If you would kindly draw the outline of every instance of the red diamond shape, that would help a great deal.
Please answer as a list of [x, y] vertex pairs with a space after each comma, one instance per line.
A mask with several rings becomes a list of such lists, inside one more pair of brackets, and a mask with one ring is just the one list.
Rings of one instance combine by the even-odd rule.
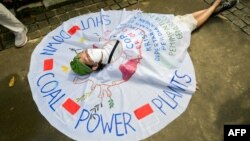
[[63, 104], [63, 106], [67, 111], [73, 115], [78, 111], [80, 107], [77, 103], [72, 100], [73, 99], [68, 98]]
[[71, 35], [75, 34], [77, 30], [80, 30], [79, 26], [74, 26], [72, 27], [68, 30], [69, 35], [70, 34]]
[[139, 120], [147, 116], [152, 113], [153, 113], [153, 111], [150, 105], [148, 104], [146, 104], [142, 106], [135, 110], [134, 112], [138, 120]]
[[48, 59], [44, 60], [44, 71], [51, 70], [53, 69], [53, 59]]

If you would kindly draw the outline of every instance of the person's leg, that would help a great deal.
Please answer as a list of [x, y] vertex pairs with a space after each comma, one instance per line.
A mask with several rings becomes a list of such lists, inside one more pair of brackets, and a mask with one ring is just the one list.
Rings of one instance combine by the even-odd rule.
[[197, 28], [204, 24], [213, 13], [220, 4], [221, 2], [221, 0], [215, 0], [215, 2], [208, 8], [207, 9], [192, 13], [193, 16], [197, 22], [197, 27], [195, 28]]
[[0, 3], [0, 24], [7, 28], [13, 32], [19, 33], [23, 31], [24, 29], [24, 25], [9, 11], [5, 6]]
[[193, 13], [192, 14], [195, 19], [196, 19], [205, 12], [206, 12], [207, 9], [202, 9], [204, 10], [197, 11]]
[[197, 28], [199, 27], [206, 22], [208, 18], [212, 15], [215, 15], [219, 13], [224, 11], [225, 10], [232, 8], [237, 2], [236, 0], [223, 1], [221, 0], [215, 0], [211, 7], [210, 7], [207, 9], [202, 10], [192, 13], [193, 17], [196, 19], [197, 23]]
[[5, 27], [12, 31], [15, 35], [15, 45], [18, 47], [20, 47], [24, 45], [27, 41], [27, 35], [26, 37], [27, 32], [27, 28], [12, 14], [5, 6], [0, 3], [0, 24]]

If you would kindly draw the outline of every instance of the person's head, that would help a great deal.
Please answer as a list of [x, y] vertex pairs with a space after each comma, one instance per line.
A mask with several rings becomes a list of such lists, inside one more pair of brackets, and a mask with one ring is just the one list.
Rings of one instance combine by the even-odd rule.
[[[94, 71], [97, 71], [103, 68], [105, 66], [101, 63], [102, 61], [102, 53], [97, 49], [89, 49], [82, 51], [83, 52], [77, 54], [70, 63], [71, 69], [76, 73], [80, 75], [85, 75], [90, 73]], [[90, 56], [91, 53], [91, 58]]]

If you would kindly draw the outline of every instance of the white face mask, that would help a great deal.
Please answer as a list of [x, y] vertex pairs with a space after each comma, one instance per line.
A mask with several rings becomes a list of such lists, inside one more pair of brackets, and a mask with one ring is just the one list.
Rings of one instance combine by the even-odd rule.
[[90, 57], [94, 62], [95, 63], [99, 63], [102, 58], [102, 49], [87, 49], [87, 52]]

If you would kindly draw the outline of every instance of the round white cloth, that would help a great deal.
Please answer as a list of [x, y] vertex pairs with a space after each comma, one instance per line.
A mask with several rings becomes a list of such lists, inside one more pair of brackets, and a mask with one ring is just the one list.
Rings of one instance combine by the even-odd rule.
[[[37, 46], [32, 54], [28, 78], [34, 100], [40, 112], [48, 121], [52, 125], [61, 132], [75, 140], [107, 141], [108, 140], [131, 141], [144, 139], [159, 131], [183, 113], [188, 105], [193, 93], [195, 92], [196, 82], [195, 74], [192, 62], [187, 52], [190, 42], [191, 30], [186, 24], [177, 21], [173, 15], [148, 13], [143, 13], [140, 11], [103, 11], [80, 16], [70, 19], [48, 34]], [[70, 62], [77, 53], [89, 48], [100, 48], [116, 40], [120, 42], [111, 64], [108, 64], [102, 71], [91, 73], [90, 75], [80, 76], [72, 72], [70, 68]]]

